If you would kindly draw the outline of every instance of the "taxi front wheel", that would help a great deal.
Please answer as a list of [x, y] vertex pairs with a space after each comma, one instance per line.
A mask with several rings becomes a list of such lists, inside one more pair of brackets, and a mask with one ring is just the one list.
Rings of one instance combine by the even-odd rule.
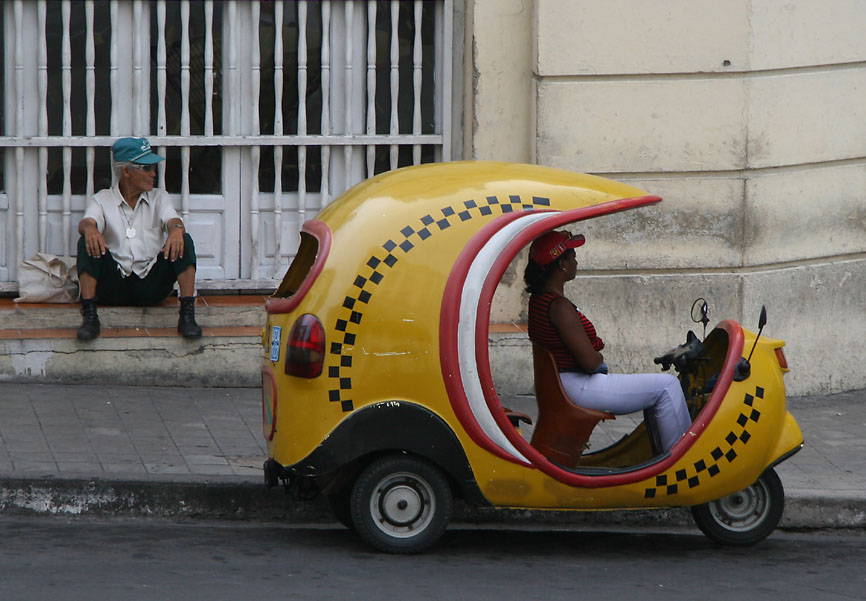
[[702, 505], [692, 507], [692, 514], [697, 525], [706, 536], [719, 543], [733, 545], [751, 545], [763, 540], [775, 529], [781, 519], [784, 507], [784, 491], [781, 481], [773, 468], [768, 468], [754, 484], [741, 491]]
[[390, 553], [417, 553], [427, 549], [437, 542], [446, 529], [452, 510], [452, 494], [448, 481], [440, 470], [432, 464], [422, 459], [406, 455], [391, 455], [378, 459], [364, 468], [356, 481], [351, 494], [351, 518], [357, 532], [369, 544], [378, 550]]

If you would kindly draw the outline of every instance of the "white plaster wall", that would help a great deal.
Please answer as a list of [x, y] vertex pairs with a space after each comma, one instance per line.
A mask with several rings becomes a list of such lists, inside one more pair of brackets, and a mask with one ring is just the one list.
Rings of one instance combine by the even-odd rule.
[[728, 78], [608, 81], [580, 80], [563, 82], [541, 78], [537, 84], [537, 117], [536, 156], [538, 163], [567, 169], [597, 173], [679, 171], [712, 171], [738, 169], [744, 167], [746, 144], [746, 101], [744, 81]]
[[468, 0], [465, 54], [466, 58], [464, 83], [465, 131], [470, 134], [464, 141], [464, 153], [467, 158], [481, 159], [496, 156], [498, 161], [531, 162], [534, 91], [532, 85], [532, 27], [533, 5], [531, 0]]
[[[862, 339], [866, 338], [866, 322], [863, 318], [863, 308], [866, 304], [866, 259], [856, 258], [747, 270], [717, 270], [620, 274], [582, 274], [566, 288], [566, 293], [599, 327], [606, 342], [605, 359], [612, 369], [620, 373], [657, 371], [652, 358], [684, 341], [688, 329], [701, 336], [701, 325], [692, 323], [689, 316], [692, 303], [700, 296], [710, 304], [711, 326], [723, 318], [735, 318], [751, 331], [756, 331], [761, 305], [767, 306], [768, 323], [763, 332], [764, 336], [786, 340], [785, 352], [791, 371], [784, 377], [788, 395], [824, 394], [864, 388]], [[492, 336], [491, 354], [494, 379], [498, 390], [524, 394], [532, 392], [531, 351], [525, 335]]]
[[[791, 372], [786, 379], [792, 395], [866, 388], [866, 370], [861, 366], [859, 344], [866, 333], [866, 119], [866, 3], [859, 0], [731, 0], [669, 0], [661, 4], [634, 0], [527, 0], [523, 2], [468, 0], [467, 9], [473, 15], [474, 74], [472, 158], [516, 160], [528, 128], [515, 114], [530, 109], [530, 161], [629, 182], [666, 198], [663, 204], [577, 226], [590, 240], [578, 253], [582, 274], [570, 291], [579, 306], [584, 304], [610, 343], [606, 353], [626, 371], [653, 367], [646, 359], [680, 340], [691, 299], [706, 295], [714, 307], [713, 318], [732, 317], [753, 328], [762, 303], [769, 307], [768, 335], [786, 339]], [[493, 317], [505, 321], [526, 317], [521, 277], [525, 259], [519, 258], [510, 268], [496, 296]], [[512, 34], [524, 24], [527, 10], [531, 15], [529, 71]], [[531, 89], [531, 102], [525, 103], [521, 91]]]
[[751, 25], [749, 65], [752, 70], [782, 69], [853, 63], [866, 59], [866, 46], [863, 41], [864, 33], [864, 3], [860, 0], [753, 0], [742, 4], [748, 7]]
[[710, 0], [666, 0], [662, 2], [649, 2], [638, 0], [535, 0], [537, 31], [537, 53], [536, 72], [543, 77], [569, 77], [591, 75], [689, 73], [744, 68], [748, 59], [748, 3], [740, 0], [721, 2]]
[[588, 243], [580, 249], [579, 261], [585, 269], [642, 271], [651, 270], [695, 270], [711, 265], [715, 268], [732, 268], [741, 266], [745, 223], [742, 198], [743, 181], [733, 177], [703, 178], [649, 179], [620, 178], [631, 184], [661, 196], [665, 201], [656, 205], [600, 218], [576, 225], [573, 229], [587, 236]]
[[[743, 209], [748, 218], [748, 226], [744, 235], [748, 243], [744, 250], [743, 260], [744, 264], [759, 265], [802, 262], [815, 258], [833, 260], [861, 256], [866, 250], [866, 164], [859, 162], [852, 164], [830, 164], [821, 168], [773, 171], [752, 176], [746, 182], [746, 201]], [[861, 316], [866, 318], [866, 304], [861, 309]]]
[[863, 41], [864, 6], [861, 0], [733, 0], [725, 2], [710, 0], [667, 0], [663, 3], [637, 0], [607, 0], [603, 2], [584, 0], [527, 0], [527, 4], [534, 4], [537, 27], [537, 73], [545, 77], [607, 74], [653, 74], [754, 71], [852, 63], [866, 59]]
[[[803, 72], [780, 71], [749, 78], [748, 109], [748, 166], [754, 168], [791, 165], [818, 166], [825, 162], [866, 157], [866, 63], [858, 66], [817, 67]], [[863, 6], [863, 22], [866, 26], [866, 2]], [[862, 43], [866, 47], [866, 34]]]

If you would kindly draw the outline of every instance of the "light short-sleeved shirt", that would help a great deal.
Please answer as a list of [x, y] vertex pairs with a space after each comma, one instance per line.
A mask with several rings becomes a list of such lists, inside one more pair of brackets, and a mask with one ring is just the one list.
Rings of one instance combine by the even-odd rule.
[[[169, 197], [161, 191], [157, 189], [141, 194], [134, 210], [124, 200], [117, 185], [111, 188], [98, 191], [87, 203], [84, 218], [90, 218], [95, 221], [124, 277], [134, 273], [143, 279], [148, 274], [165, 242], [166, 236], [166, 224], [172, 219], [180, 219]], [[131, 238], [127, 236], [127, 230], [134, 227], [135, 235]]]

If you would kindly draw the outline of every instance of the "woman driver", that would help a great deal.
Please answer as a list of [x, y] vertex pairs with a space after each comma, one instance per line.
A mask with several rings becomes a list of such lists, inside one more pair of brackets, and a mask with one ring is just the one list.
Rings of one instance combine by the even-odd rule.
[[535, 239], [530, 248], [530, 259], [525, 271], [524, 280], [530, 293], [528, 327], [530, 339], [548, 349], [554, 356], [565, 393], [578, 406], [623, 415], [645, 409], [656, 448], [664, 452], [669, 450], [687, 430], [691, 423], [683, 392], [676, 376], [665, 373], [629, 374], [609, 374], [601, 351], [605, 346], [593, 325], [564, 295], [564, 283], [575, 278], [577, 267], [575, 249], [585, 243], [583, 235], [573, 237], [566, 231], [550, 231]]

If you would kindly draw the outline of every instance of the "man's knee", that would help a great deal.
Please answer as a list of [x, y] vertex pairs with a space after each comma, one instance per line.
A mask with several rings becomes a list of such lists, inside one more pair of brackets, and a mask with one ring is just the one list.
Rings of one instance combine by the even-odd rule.
[[190, 263], [194, 268], [196, 264], [196, 258], [195, 247], [194, 242], [190, 234], [185, 232], [184, 235], [184, 258], [190, 257]]
[[89, 257], [86, 246], [86, 241], [84, 235], [80, 235], [77, 244], [77, 258], [79, 262], [84, 258]]
[[192, 238], [188, 233], [184, 233], [184, 247], [183, 256], [172, 262], [171, 265], [175, 279], [191, 269], [195, 272], [197, 260], [195, 252], [195, 247]]
[[91, 257], [86, 248], [86, 243], [84, 235], [81, 235], [78, 240], [76, 262], [76, 269], [79, 277], [83, 274], [89, 275], [95, 279], [99, 279], [101, 272], [101, 268], [98, 259]]

